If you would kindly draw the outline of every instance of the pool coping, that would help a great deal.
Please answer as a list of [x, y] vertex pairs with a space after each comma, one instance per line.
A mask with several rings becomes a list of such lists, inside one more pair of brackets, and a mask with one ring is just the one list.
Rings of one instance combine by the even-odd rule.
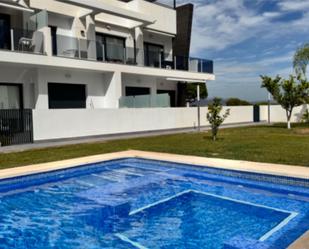
[[[31, 165], [0, 170], [0, 180], [15, 177], [48, 172], [58, 170], [72, 168], [85, 164], [88, 164], [124, 158], [137, 158], [157, 160], [179, 163], [189, 164], [202, 167], [205, 166], [220, 169], [242, 171], [240, 172], [267, 174], [270, 175], [291, 177], [309, 180], [309, 167], [278, 164], [264, 163], [236, 160], [213, 158], [173, 154], [156, 152], [151, 152], [132, 150], [97, 155], [59, 161]], [[309, 229], [305, 234], [288, 247], [288, 249], [304, 249], [309, 243]]]
[[283, 176], [309, 180], [309, 167], [278, 164], [264, 163], [236, 160], [213, 158], [194, 156], [183, 155], [155, 152], [151, 152], [132, 150], [128, 150], [126, 151], [116, 152], [84, 157], [38, 164], [24, 166], [5, 169], [0, 170], [0, 180], [20, 176], [39, 173], [44, 173], [50, 171], [76, 167], [84, 164], [88, 164], [124, 158], [137, 158], [157, 160], [165, 161], [169, 162], [189, 164], [197, 166], [205, 166], [220, 169], [241, 171], [241, 172], [265, 174], [277, 176]]

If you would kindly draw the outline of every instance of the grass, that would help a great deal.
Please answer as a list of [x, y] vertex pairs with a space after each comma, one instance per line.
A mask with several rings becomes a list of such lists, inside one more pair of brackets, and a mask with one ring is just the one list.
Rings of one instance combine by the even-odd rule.
[[235, 128], [225, 129], [220, 131], [218, 141], [212, 142], [209, 132], [179, 134], [121, 140], [109, 141], [97, 143], [73, 145], [44, 149], [40, 149], [8, 154], [0, 154], [0, 169], [19, 166], [60, 160], [79, 157], [98, 154], [120, 151], [131, 149], [149, 151], [161, 152], [208, 157], [212, 157], [274, 163], [297, 165], [309, 166], [309, 124], [304, 124], [294, 125], [293, 130], [287, 130], [284, 124], [278, 124], [280, 125]]

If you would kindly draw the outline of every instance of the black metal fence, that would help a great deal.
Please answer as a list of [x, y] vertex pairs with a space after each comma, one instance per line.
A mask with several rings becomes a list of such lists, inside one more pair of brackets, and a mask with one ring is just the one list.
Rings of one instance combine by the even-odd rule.
[[32, 114], [32, 110], [26, 109], [21, 110], [15, 109], [7, 109], [3, 110], [0, 110], [0, 140], [1, 146], [15, 145], [18, 144], [33, 143], [33, 131]]

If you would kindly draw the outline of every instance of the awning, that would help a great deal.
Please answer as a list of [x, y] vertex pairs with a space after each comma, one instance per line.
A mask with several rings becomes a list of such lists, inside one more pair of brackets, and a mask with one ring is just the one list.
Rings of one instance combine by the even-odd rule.
[[14, 9], [22, 11], [30, 12], [34, 12], [34, 10], [30, 9], [27, 5], [23, 0], [3, 0], [0, 2], [0, 6], [12, 9]]
[[185, 78], [166, 78], [166, 80], [171, 81], [175, 81], [179, 82], [180, 81], [190, 83], [206, 83], [206, 81], [201, 79], [202, 80], [197, 80]]

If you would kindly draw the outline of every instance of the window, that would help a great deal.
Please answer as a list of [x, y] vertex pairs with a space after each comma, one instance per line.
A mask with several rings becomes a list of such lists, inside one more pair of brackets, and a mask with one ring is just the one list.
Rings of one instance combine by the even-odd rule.
[[22, 85], [20, 84], [6, 84], [0, 83], [0, 109], [22, 109]]
[[97, 46], [97, 59], [101, 61], [120, 62], [124, 62], [125, 60], [125, 38], [114, 36], [107, 35], [99, 33], [98, 32], [96, 36]]
[[86, 89], [85, 85], [77, 84], [71, 84], [53, 83], [48, 83], [48, 87], [49, 109], [65, 109], [86, 108]]
[[150, 88], [142, 87], [127, 87], [125, 88], [126, 94], [126, 96], [131, 96], [146, 95], [150, 95]]
[[161, 67], [163, 62], [164, 62], [164, 48], [162, 45], [158, 45], [149, 43], [145, 43], [144, 46], [145, 65], [147, 66], [154, 67]]

